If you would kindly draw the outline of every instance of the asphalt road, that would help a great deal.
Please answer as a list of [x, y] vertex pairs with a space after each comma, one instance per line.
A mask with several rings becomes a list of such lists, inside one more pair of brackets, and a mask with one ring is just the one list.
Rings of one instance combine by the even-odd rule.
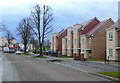
[[74, 70], [74, 69], [59, 65], [59, 64], [50, 63], [48, 62], [44, 59], [43, 60], [39, 59], [35, 59], [27, 56], [28, 55], [24, 56], [24, 55], [4, 54], [3, 57], [3, 64], [2, 71], [3, 69], [2, 80], [5, 81], [109, 81], [109, 80], [89, 74], [78, 70]]

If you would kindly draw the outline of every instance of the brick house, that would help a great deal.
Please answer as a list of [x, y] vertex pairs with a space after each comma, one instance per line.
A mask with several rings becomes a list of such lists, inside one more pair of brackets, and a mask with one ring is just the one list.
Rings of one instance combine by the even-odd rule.
[[106, 46], [105, 48], [106, 44], [105, 41], [106, 43], [106, 38], [105, 29], [106, 29], [112, 25], [114, 24], [112, 23], [114, 23], [112, 19], [111, 18], [106, 20], [105, 20], [98, 23], [86, 33], [81, 35], [81, 55], [84, 55], [84, 58], [88, 58], [101, 59], [105, 59], [106, 51], [105, 53], [106, 50]]
[[72, 35], [71, 32], [73, 29], [73, 27], [68, 27], [67, 30], [67, 36], [63, 38], [62, 39], [62, 55], [72, 56], [71, 50], [72, 46], [72, 42], [71, 39], [72, 41], [71, 36]]
[[57, 40], [56, 35], [57, 37], [58, 33], [53, 33], [51, 36], [51, 45], [50, 43], [51, 50], [56, 51], [57, 51]]
[[84, 22], [80, 24], [74, 25], [73, 36], [73, 48], [74, 52], [73, 50], [73, 55], [80, 58], [81, 54], [81, 38], [80, 37], [82, 36], [79, 36], [86, 33], [91, 29], [97, 24], [100, 22], [95, 16], [94, 18]]
[[106, 56], [107, 60], [109, 56], [109, 60], [120, 61], [120, 19], [111, 26], [107, 29], [106, 30], [106, 49], [107, 55], [106, 53], [107, 57]]

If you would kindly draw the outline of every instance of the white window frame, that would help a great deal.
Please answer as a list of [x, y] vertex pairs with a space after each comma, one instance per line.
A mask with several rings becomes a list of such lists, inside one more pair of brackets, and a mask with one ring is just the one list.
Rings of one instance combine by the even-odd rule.
[[109, 56], [113, 56], [113, 49], [111, 47], [109, 50]]
[[84, 46], [85, 41], [84, 37], [83, 39], [82, 37], [82, 43]]
[[108, 33], [109, 37], [109, 41], [113, 41], [113, 33], [111, 32]]
[[88, 43], [91, 43], [92, 42], [92, 38], [90, 38], [92, 37], [88, 38]]

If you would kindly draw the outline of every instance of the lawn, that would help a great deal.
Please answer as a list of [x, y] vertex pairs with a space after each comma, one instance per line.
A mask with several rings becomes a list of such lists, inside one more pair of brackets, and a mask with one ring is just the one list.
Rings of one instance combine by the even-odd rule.
[[45, 56], [38, 56], [40, 57], [34, 56], [31, 57], [34, 58], [49, 58]]
[[26, 53], [22, 53], [25, 55], [30, 55], [32, 54]]
[[57, 57], [66, 58], [74, 58], [71, 56], [59, 56]]
[[101, 74], [112, 77], [116, 78], [120, 78], [120, 71], [115, 71], [111, 72], [99, 72], [99, 74]]
[[87, 61], [103, 61], [105, 60], [93, 59], [87, 59]]

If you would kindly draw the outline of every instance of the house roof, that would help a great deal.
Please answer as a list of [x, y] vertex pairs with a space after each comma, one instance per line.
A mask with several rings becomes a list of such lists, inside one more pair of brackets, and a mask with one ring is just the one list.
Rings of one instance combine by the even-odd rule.
[[88, 35], [89, 35], [89, 36], [93, 34], [101, 28], [103, 28], [101, 27], [111, 19], [107, 19], [105, 20], [104, 20], [100, 22], [89, 31], [85, 34]]
[[119, 20], [112, 25], [112, 26], [105, 30], [116, 29], [120, 29], [120, 19], [117, 19]]
[[67, 29], [64, 30], [63, 28], [58, 34], [56, 37], [58, 37]]
[[97, 18], [98, 17], [95, 17], [93, 18], [82, 23], [81, 22], [82, 28], [81, 26], [78, 30], [84, 29], [84, 28], [94, 20], [95, 20], [95, 19], [99, 21]]

